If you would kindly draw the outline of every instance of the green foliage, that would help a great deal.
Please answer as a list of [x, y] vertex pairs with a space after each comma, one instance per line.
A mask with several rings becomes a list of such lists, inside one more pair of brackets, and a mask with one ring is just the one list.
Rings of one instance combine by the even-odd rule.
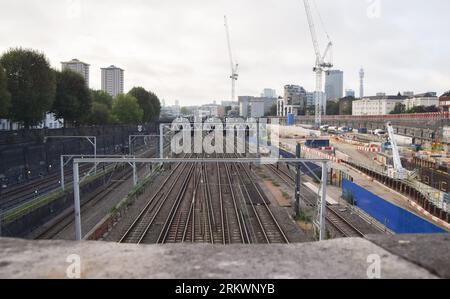
[[389, 114], [404, 114], [406, 111], [406, 106], [402, 103], [397, 103], [394, 108], [394, 110]]
[[300, 209], [298, 213], [298, 215], [296, 215], [295, 219], [296, 221], [307, 222], [311, 222], [311, 217], [306, 215], [305, 211], [301, 209]]
[[150, 98], [153, 108], [153, 110], [154, 114], [152, 120], [160, 119], [159, 118], [159, 117], [161, 110], [161, 104], [159, 98], [153, 92], [149, 92], [150, 94]]
[[90, 112], [88, 124], [99, 125], [109, 124], [115, 121], [112, 115], [113, 97], [107, 93], [103, 91], [97, 90], [92, 90], [90, 91], [92, 102], [92, 107]]
[[352, 115], [352, 104], [355, 99], [353, 96], [349, 96], [347, 97], [341, 98], [338, 103], [339, 109], [339, 114], [342, 115]]
[[277, 116], [277, 104], [273, 104], [270, 109], [269, 113], [266, 114], [266, 116]]
[[8, 50], [0, 59], [0, 63], [5, 70], [8, 89], [11, 96], [11, 108], [9, 112], [9, 118], [13, 121], [19, 122], [27, 128], [34, 125], [38, 125], [42, 120], [46, 112], [50, 111], [54, 100], [56, 87], [54, 71], [51, 70], [49, 62], [43, 54], [33, 50], [28, 50], [20, 48], [17, 48]]
[[91, 124], [98, 125], [103, 125], [112, 122], [111, 115], [111, 109], [109, 109], [107, 105], [103, 104], [104, 103], [93, 102], [91, 111], [88, 122]]
[[327, 101], [326, 110], [326, 114], [329, 115], [339, 115], [339, 104], [335, 102], [331, 101]]
[[8, 115], [9, 110], [11, 106], [11, 96], [7, 88], [7, 85], [6, 76], [3, 68], [0, 64], [0, 118], [6, 118]]
[[420, 113], [428, 113], [439, 112], [440, 110], [438, 107], [434, 106], [417, 106], [407, 110], [406, 114], [407, 113], [409, 114]]
[[143, 116], [143, 122], [150, 122], [158, 118], [161, 110], [160, 102], [157, 96], [153, 93], [148, 91], [141, 87], [134, 87], [128, 94], [134, 97], [138, 100], [139, 105], [143, 111], [144, 115]]
[[90, 90], [92, 101], [94, 103], [104, 104], [108, 109], [112, 109], [113, 101], [113, 97], [107, 93], [101, 90]]
[[143, 117], [144, 113], [139, 105], [138, 100], [134, 97], [128, 94], [129, 95], [119, 94], [114, 100], [112, 110], [113, 117], [120, 123], [125, 124], [136, 124], [141, 122]]
[[129, 91], [128, 95], [135, 97], [138, 101], [140, 107], [143, 111], [143, 121], [146, 122], [150, 122], [154, 117], [155, 112], [154, 109], [151, 99], [150, 93], [148, 91], [141, 87], [135, 87]]
[[55, 101], [53, 107], [53, 111], [57, 118], [64, 118], [65, 125], [71, 123], [77, 125], [87, 120], [89, 114], [86, 112], [91, 110], [92, 101], [90, 92], [83, 77], [77, 73], [70, 70], [66, 70], [62, 72], [56, 72], [56, 80], [57, 84]]
[[401, 103], [397, 103], [394, 109], [390, 114], [409, 114], [424, 113], [428, 113], [439, 112], [440, 110], [438, 107], [434, 106], [419, 106], [411, 107], [413, 108], [407, 110], [405, 105]]
[[189, 115], [191, 113], [189, 109], [187, 107], [183, 107], [180, 109], [180, 113], [183, 115]]

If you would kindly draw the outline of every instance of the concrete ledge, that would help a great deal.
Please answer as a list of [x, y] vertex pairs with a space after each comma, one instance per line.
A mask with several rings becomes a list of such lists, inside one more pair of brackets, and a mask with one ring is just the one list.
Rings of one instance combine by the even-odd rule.
[[[233, 279], [333, 278], [367, 278], [367, 270], [371, 264], [367, 260], [369, 255], [378, 255], [380, 259], [381, 278], [437, 278], [440, 274], [447, 275], [448, 272], [434, 271], [433, 267], [422, 268], [413, 259], [408, 260], [399, 256], [396, 252], [387, 250], [365, 239], [349, 238], [313, 243], [303, 243], [287, 245], [233, 245], [229, 246], [207, 245], [133, 245], [99, 242], [39, 241], [29, 241], [14, 239], [0, 239], [0, 278], [66, 278], [66, 271], [70, 263], [66, 261], [69, 255], [76, 254], [81, 257], [81, 278], [133, 278], [208, 279], [214, 278]], [[446, 247], [447, 252], [439, 263], [444, 267], [450, 268], [448, 253], [448, 242], [441, 242], [432, 244]], [[422, 243], [418, 237], [414, 243], [423, 246], [436, 237], [428, 236]], [[397, 246], [398, 239], [387, 237], [391, 245]], [[418, 251], [420, 255], [429, 253]]]

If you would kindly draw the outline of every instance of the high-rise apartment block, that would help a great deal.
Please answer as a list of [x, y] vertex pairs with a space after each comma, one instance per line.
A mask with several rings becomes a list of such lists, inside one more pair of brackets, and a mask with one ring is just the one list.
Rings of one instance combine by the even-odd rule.
[[82, 62], [77, 59], [72, 59], [71, 61], [65, 62], [61, 62], [62, 67], [62, 71], [69, 70], [71, 70], [79, 74], [83, 77], [85, 81], [87, 86], [89, 87], [89, 71], [90, 65], [86, 63]]
[[113, 65], [109, 67], [101, 69], [101, 76], [102, 80], [101, 85], [102, 90], [114, 97], [120, 94], [124, 93], [124, 70]]

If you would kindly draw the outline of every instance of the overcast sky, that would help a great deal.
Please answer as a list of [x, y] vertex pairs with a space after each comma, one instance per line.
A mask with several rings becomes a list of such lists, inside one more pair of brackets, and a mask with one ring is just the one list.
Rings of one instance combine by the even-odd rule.
[[[263, 88], [275, 88], [280, 95], [285, 84], [299, 84], [310, 90], [314, 90], [314, 76], [312, 72], [314, 53], [302, 0], [69, 0], [0, 0], [0, 53], [17, 46], [38, 49], [46, 54], [54, 68], [60, 69], [60, 62], [76, 58], [91, 64], [91, 88], [100, 88], [100, 68], [113, 64], [125, 69], [125, 89], [142, 86], [155, 92], [169, 104], [179, 99], [182, 105], [192, 105], [228, 99], [230, 95], [230, 71], [223, 16], [228, 16], [234, 53], [240, 65], [240, 76], [237, 86], [237, 95], [259, 95]], [[435, 91], [441, 94], [450, 88], [450, 0], [310, 0], [315, 3], [334, 44], [334, 61], [336, 68], [344, 70], [344, 88], [359, 90], [358, 72], [363, 65], [366, 72], [366, 96], [381, 91], [389, 93], [412, 90], [416, 92]], [[324, 31], [316, 15], [319, 36], [324, 37]], [[321, 48], [325, 42], [321, 37]]]

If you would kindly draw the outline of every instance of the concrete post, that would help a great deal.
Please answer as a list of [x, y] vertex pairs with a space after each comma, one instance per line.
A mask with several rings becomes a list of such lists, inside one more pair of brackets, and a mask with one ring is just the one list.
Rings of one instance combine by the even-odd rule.
[[134, 163], [132, 164], [133, 170], [133, 180], [134, 186], [137, 186], [138, 182], [137, 176], [136, 163]]
[[80, 241], [82, 237], [81, 230], [81, 218], [80, 197], [80, 193], [79, 186], [80, 188], [79, 179], [79, 164], [74, 162], [73, 167], [73, 178], [74, 196], [75, 218], [75, 240]]

